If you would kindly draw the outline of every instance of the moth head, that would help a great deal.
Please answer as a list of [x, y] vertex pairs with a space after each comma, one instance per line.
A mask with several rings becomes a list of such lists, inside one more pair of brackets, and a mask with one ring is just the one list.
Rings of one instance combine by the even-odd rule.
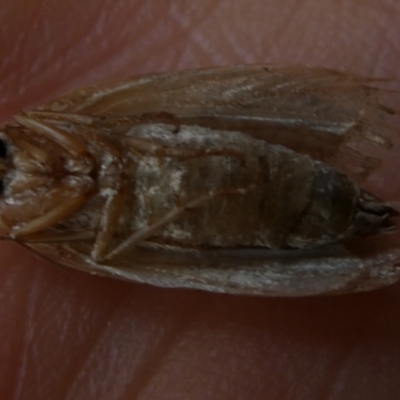
[[3, 194], [4, 188], [4, 176], [7, 170], [7, 166], [5, 162], [7, 154], [7, 146], [5, 142], [5, 141], [0, 138], [0, 196], [4, 195]]

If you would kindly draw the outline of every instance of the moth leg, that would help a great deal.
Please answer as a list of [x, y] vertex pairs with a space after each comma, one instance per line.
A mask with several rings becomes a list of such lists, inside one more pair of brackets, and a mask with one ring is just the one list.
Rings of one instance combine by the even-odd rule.
[[[15, 120], [23, 126], [41, 134], [57, 143], [70, 153], [72, 158], [84, 161], [87, 155], [87, 150], [82, 139], [89, 139], [98, 146], [97, 150], [100, 155], [99, 164], [105, 164], [105, 168], [98, 168], [104, 172], [97, 180], [100, 186], [99, 190], [103, 192], [106, 198], [102, 211], [100, 223], [96, 234], [91, 256], [95, 260], [100, 259], [106, 250], [117, 228], [121, 211], [125, 198], [122, 157], [118, 150], [108, 142], [106, 138], [98, 135], [93, 139], [93, 131], [82, 128], [77, 134], [73, 135], [54, 125], [53, 119], [56, 114], [37, 112], [17, 116]], [[34, 235], [54, 225], [80, 208], [87, 201], [87, 194], [73, 198], [54, 208], [45, 214], [12, 231], [11, 234], [13, 238], [27, 240]], [[84, 122], [91, 123], [90, 117], [66, 114], [64, 118], [68, 121]]]
[[101, 217], [91, 254], [91, 257], [96, 261], [101, 259], [106, 251], [109, 244], [113, 237], [118, 226], [119, 220], [126, 196], [126, 183], [124, 177], [124, 167], [121, 154], [106, 138], [99, 135], [93, 138], [93, 132], [80, 131], [82, 137], [88, 138], [99, 147], [99, 152], [104, 152], [104, 156], [100, 160], [100, 165], [105, 164], [104, 168], [99, 167], [99, 170], [104, 170], [103, 174], [98, 177], [99, 190], [103, 193], [106, 198], [104, 205], [101, 212]]
[[11, 233], [11, 237], [17, 240], [24, 240], [35, 234], [53, 226], [67, 217], [80, 208], [87, 200], [87, 194], [84, 193], [67, 199], [60, 205], [47, 212], [43, 215], [32, 220], [20, 227], [12, 229]]
[[124, 188], [120, 188], [119, 190], [111, 190], [107, 198], [104, 206], [102, 210], [102, 216], [100, 222], [91, 254], [92, 259], [98, 261], [102, 259], [117, 228], [119, 220], [126, 196]]
[[[99, 190], [104, 192], [106, 199], [102, 211], [100, 223], [96, 234], [91, 256], [95, 260], [100, 259], [106, 250], [117, 228], [121, 211], [125, 198], [124, 181], [122, 177], [123, 172], [122, 157], [118, 150], [107, 141], [107, 139], [99, 135], [93, 138], [94, 133], [88, 130], [82, 129], [76, 135], [72, 135], [55, 126], [51, 121], [43, 121], [43, 118], [49, 117], [49, 113], [30, 113], [30, 117], [19, 116], [17, 121], [25, 126], [41, 133], [54, 140], [59, 144], [72, 153], [86, 153], [86, 148], [79, 138], [89, 139], [98, 146], [99, 155], [104, 153], [105, 157], [100, 157], [99, 164], [105, 163], [107, 167], [102, 170], [112, 172], [108, 177], [107, 172], [103, 174]], [[42, 219], [52, 219], [49, 217], [44, 216], [27, 224], [15, 234], [19, 237], [22, 235], [30, 234], [38, 232], [38, 228], [33, 228], [37, 225], [41, 227]], [[82, 116], [76, 116], [72, 115], [78, 122], [82, 122]], [[71, 115], [67, 114], [64, 116], [66, 120], [71, 120]], [[85, 122], [91, 122], [89, 117], [83, 116]], [[52, 212], [55, 213], [59, 208], [63, 208], [63, 204]], [[78, 148], [83, 145], [84, 151]], [[32, 114], [37, 119], [32, 119]], [[53, 225], [49, 223], [48, 227]]]
[[127, 250], [136, 247], [137, 245], [151, 236], [177, 220], [187, 211], [201, 207], [210, 201], [221, 195], [228, 194], [244, 195], [249, 191], [254, 189], [257, 186], [253, 183], [248, 186], [241, 188], [230, 188], [211, 191], [208, 193], [179, 207], [173, 209], [152, 225], [146, 226], [131, 235], [113, 250], [103, 258], [105, 260], [109, 260], [117, 256]]
[[99, 147], [99, 151], [103, 152], [105, 148], [104, 157], [100, 159], [100, 165], [105, 164], [104, 168], [99, 167], [99, 169], [104, 171], [98, 178], [99, 190], [106, 198], [104, 205], [101, 212], [101, 217], [91, 254], [91, 257], [96, 261], [101, 259], [106, 251], [117, 229], [121, 213], [126, 197], [126, 183], [124, 177], [124, 167], [122, 157], [118, 149], [111, 145], [105, 137], [97, 136], [94, 141], [92, 137], [93, 132], [81, 132], [80, 136], [92, 139], [92, 143], [96, 143]]

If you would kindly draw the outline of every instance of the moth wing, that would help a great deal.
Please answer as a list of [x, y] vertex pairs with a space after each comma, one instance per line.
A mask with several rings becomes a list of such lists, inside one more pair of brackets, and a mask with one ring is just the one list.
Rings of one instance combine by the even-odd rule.
[[163, 112], [174, 114], [182, 124], [194, 124], [228, 131], [237, 130], [274, 144], [280, 144], [299, 152], [308, 154], [313, 158], [327, 163], [345, 173], [360, 183], [379, 167], [386, 151], [397, 134], [392, 127], [385, 125], [381, 120], [388, 113], [379, 103], [379, 90], [371, 86], [368, 79], [334, 70], [301, 66], [280, 67], [265, 65], [239, 66], [159, 74], [94, 85], [74, 91], [46, 105], [42, 110], [104, 116], [124, 116]]
[[271, 296], [300, 296], [337, 294], [373, 290], [397, 282], [400, 278], [400, 267], [395, 267], [395, 260], [399, 260], [400, 250], [393, 250], [383, 255], [360, 258], [350, 254], [342, 245], [310, 251], [295, 252], [260, 250], [210, 250], [186, 252], [136, 248], [107, 264], [97, 264], [90, 258], [91, 244], [72, 242], [68, 244], [56, 243], [33, 243], [25, 245], [44, 257], [63, 266], [70, 267], [98, 275], [170, 288], [183, 288], [204, 290], [213, 292], [239, 294]]

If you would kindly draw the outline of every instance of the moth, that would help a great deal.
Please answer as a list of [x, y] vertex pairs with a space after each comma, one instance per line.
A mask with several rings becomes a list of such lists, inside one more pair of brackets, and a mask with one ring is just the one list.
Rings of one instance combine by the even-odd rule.
[[400, 280], [399, 248], [393, 245], [375, 248], [371, 236], [395, 229], [396, 206], [362, 189], [361, 185], [375, 171], [397, 137], [396, 129], [381, 121], [392, 112], [380, 103], [379, 92], [368, 79], [328, 69], [296, 66], [280, 67], [258, 65], [218, 68], [160, 74], [93, 85], [75, 90], [35, 110], [23, 112], [15, 116], [15, 122], [0, 129], [0, 172], [1, 176], [0, 227], [4, 239], [15, 240], [55, 263], [100, 275], [161, 286], [200, 289], [215, 292], [258, 295], [295, 296], [343, 293], [372, 290]]

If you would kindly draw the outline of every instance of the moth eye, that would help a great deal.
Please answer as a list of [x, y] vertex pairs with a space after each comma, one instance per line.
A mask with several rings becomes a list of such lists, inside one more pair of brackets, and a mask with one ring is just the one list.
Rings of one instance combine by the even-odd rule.
[[6, 158], [7, 154], [7, 146], [5, 142], [5, 141], [0, 139], [0, 159], [2, 159]]
[[6, 166], [1, 162], [2, 158], [4, 160], [7, 156], [8, 151], [7, 150], [7, 145], [5, 141], [1, 139], [0, 140], [0, 196], [3, 195], [4, 191], [4, 184], [3, 175], [6, 171]]

